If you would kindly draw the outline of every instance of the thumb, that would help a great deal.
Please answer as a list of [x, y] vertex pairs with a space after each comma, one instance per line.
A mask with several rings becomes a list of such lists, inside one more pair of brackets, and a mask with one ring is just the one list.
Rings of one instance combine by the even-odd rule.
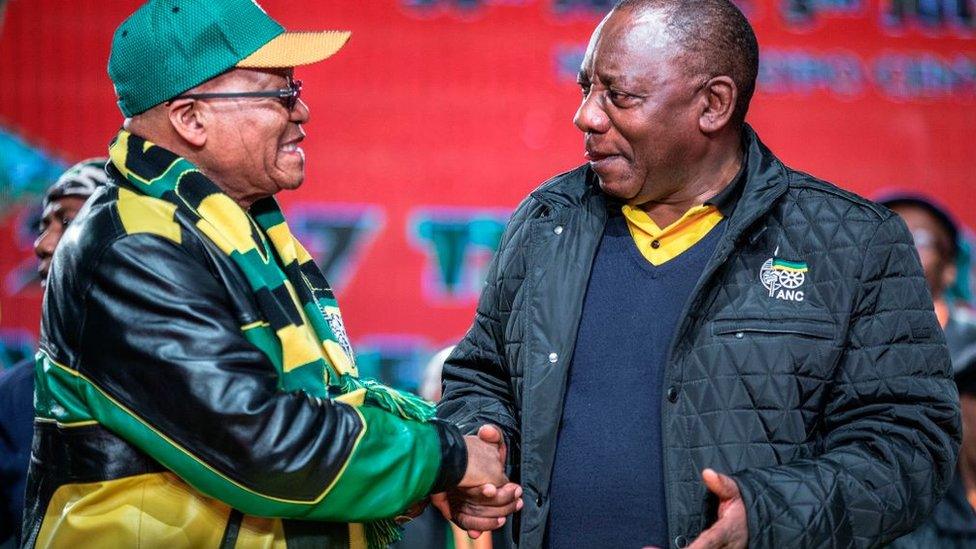
[[446, 493], [438, 493], [436, 494], [431, 494], [430, 499], [432, 505], [440, 511], [445, 520], [451, 521], [452, 515]]
[[702, 478], [707, 489], [718, 497], [721, 501], [734, 499], [740, 496], [740, 492], [736, 483], [732, 478], [707, 468], [702, 471]]
[[494, 444], [498, 450], [498, 457], [504, 467], [507, 457], [507, 449], [502, 431], [499, 427], [491, 424], [485, 424], [479, 428], [477, 435], [480, 440], [487, 443]]
[[501, 430], [494, 425], [486, 424], [479, 428], [477, 435], [484, 442], [495, 444], [504, 444], [504, 439]]

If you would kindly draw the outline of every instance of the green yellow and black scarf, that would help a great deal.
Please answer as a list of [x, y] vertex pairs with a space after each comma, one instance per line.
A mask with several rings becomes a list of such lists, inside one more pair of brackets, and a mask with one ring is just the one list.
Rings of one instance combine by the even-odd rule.
[[[245, 277], [263, 318], [241, 328], [244, 336], [267, 356], [278, 370], [280, 388], [284, 391], [301, 391], [320, 398], [330, 398], [356, 405], [376, 406], [407, 419], [426, 421], [433, 417], [434, 409], [429, 402], [370, 380], [359, 379], [353, 352], [346, 334], [336, 299], [325, 278], [310, 255], [291, 233], [276, 201], [271, 197], [256, 201], [247, 212], [186, 159], [122, 129], [110, 147], [111, 163], [132, 188], [128, 191], [150, 196], [170, 204], [237, 265]], [[399, 538], [400, 530], [391, 519], [366, 524], [366, 536], [369, 547], [384, 546]]]

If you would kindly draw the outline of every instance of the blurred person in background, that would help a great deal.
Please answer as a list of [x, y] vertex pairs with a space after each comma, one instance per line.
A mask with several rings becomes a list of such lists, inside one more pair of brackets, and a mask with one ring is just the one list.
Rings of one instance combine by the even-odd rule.
[[382, 547], [400, 537], [394, 517], [432, 493], [454, 488], [481, 490], [499, 509], [481, 524], [494, 530], [518, 507], [518, 486], [507, 483], [500, 444], [461, 434], [456, 426], [435, 418], [428, 402], [369, 380], [360, 379], [335, 295], [308, 251], [294, 238], [273, 195], [298, 188], [305, 180], [304, 127], [311, 117], [293, 68], [327, 59], [346, 43], [348, 31], [288, 32], [252, 0], [149, 0], [117, 27], [108, 66], [125, 122], [109, 147], [111, 187], [94, 195], [66, 233], [48, 280], [36, 367], [34, 435], [26, 498], [23, 543], [30, 547], [254, 547], [259, 546]]
[[730, 0], [624, 0], [607, 15], [593, 33], [577, 74], [582, 98], [574, 120], [581, 133], [588, 163], [544, 182], [514, 212], [491, 265], [472, 326], [444, 366], [444, 392], [437, 413], [471, 433], [493, 429], [511, 451], [507, 464], [525, 492], [516, 540], [523, 547], [666, 547], [670, 548], [873, 547], [889, 542], [922, 524], [951, 481], [960, 438], [959, 409], [948, 353], [909, 233], [901, 219], [879, 205], [783, 164], [745, 121], [758, 74], [760, 49], [749, 21]]
[[441, 399], [442, 393], [442, 374], [444, 363], [453, 351], [456, 346], [452, 345], [440, 350], [430, 359], [425, 367], [420, 389], [420, 395], [429, 400], [436, 403]]
[[40, 233], [34, 244], [35, 253], [39, 259], [38, 272], [41, 284], [45, 285], [51, 268], [53, 256], [65, 231], [78, 214], [89, 197], [99, 188], [105, 186], [110, 182], [105, 168], [109, 160], [105, 156], [82, 161], [70, 168], [49, 188], [44, 197], [41, 221], [39, 229]]
[[[30, 358], [0, 373], [0, 544], [5, 540], [19, 541], [23, 514], [25, 489], [33, 428], [34, 359]], [[45, 193], [38, 236], [34, 244], [34, 251], [38, 259], [38, 274], [42, 285], [46, 284], [54, 254], [66, 229], [78, 214], [85, 202], [98, 188], [106, 185], [109, 179], [104, 169], [109, 158], [91, 158], [78, 163], [66, 171]]]
[[891, 547], [906, 549], [920, 547], [939, 549], [976, 547], [976, 316], [966, 304], [955, 302], [947, 291], [952, 287], [957, 275], [957, 258], [960, 252], [960, 232], [957, 224], [948, 211], [929, 198], [919, 195], [905, 195], [888, 196], [879, 201], [900, 216], [905, 222], [913, 237], [940, 323], [944, 330], [960, 400], [962, 414], [963, 436], [955, 477], [942, 501], [938, 503], [930, 518], [914, 532], [896, 541]]

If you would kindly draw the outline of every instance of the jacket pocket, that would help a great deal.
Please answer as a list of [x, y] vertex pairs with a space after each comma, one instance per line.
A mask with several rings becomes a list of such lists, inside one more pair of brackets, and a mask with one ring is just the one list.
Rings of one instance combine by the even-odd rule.
[[797, 376], [805, 379], [799, 399], [788, 398], [782, 401], [797, 404], [804, 402], [823, 389], [822, 383], [831, 378], [833, 369], [841, 354], [839, 325], [825, 318], [766, 318], [717, 319], [711, 323], [710, 331], [713, 344], [720, 345], [716, 359], [727, 367], [732, 366], [738, 376], [748, 377], [749, 381], [778, 378], [785, 384], [793, 383]]
[[817, 421], [832, 378], [832, 373], [842, 351], [840, 344], [841, 326], [825, 318], [765, 318], [715, 319], [708, 328], [709, 337], [707, 358], [702, 363], [711, 380], [720, 379], [721, 383], [705, 383], [713, 392], [687, 396], [692, 402], [717, 403], [706, 408], [699, 405], [698, 412], [703, 416], [714, 410], [716, 417], [734, 418], [736, 429], [728, 429], [727, 424], [717, 419], [705, 424], [704, 433], [716, 433], [720, 444], [734, 443], [734, 438], [748, 432], [749, 441], [763, 441], [762, 451], [754, 448], [756, 464], [767, 465], [786, 463], [810, 455], [817, 430]]
[[712, 336], [730, 336], [742, 339], [747, 335], [793, 335], [819, 339], [832, 339], [835, 334], [835, 324], [827, 320], [813, 319], [725, 319], [712, 322]]

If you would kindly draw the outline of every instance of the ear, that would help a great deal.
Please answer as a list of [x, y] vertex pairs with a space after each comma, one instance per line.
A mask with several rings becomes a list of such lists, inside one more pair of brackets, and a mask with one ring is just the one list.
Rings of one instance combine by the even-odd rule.
[[703, 133], [710, 134], [720, 131], [728, 125], [733, 115], [738, 95], [738, 91], [732, 78], [725, 76], [717, 76], [710, 79], [702, 88], [705, 100], [704, 107], [699, 120], [700, 129]]
[[175, 132], [190, 145], [198, 148], [204, 146], [207, 140], [207, 114], [204, 107], [204, 103], [189, 99], [175, 99], [168, 104], [168, 118]]

